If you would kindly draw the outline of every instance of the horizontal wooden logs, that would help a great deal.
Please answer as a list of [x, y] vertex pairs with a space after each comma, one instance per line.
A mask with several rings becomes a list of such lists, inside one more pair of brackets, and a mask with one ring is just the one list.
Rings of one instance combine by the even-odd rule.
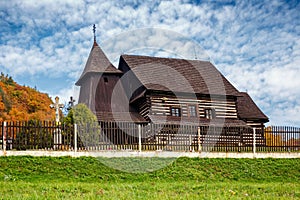
[[171, 107], [177, 107], [181, 108], [181, 116], [186, 117], [190, 116], [189, 115], [188, 106], [193, 105], [197, 107], [197, 116], [205, 118], [205, 109], [214, 109], [216, 114], [217, 119], [218, 118], [224, 118], [237, 119], [237, 115], [236, 106], [234, 99], [227, 100], [221, 99], [219, 101], [216, 99], [211, 100], [207, 99], [188, 99], [184, 98], [178, 99], [174, 98], [154, 97], [150, 97], [151, 105], [151, 114], [160, 115], [167, 115], [167, 116], [171, 115]]

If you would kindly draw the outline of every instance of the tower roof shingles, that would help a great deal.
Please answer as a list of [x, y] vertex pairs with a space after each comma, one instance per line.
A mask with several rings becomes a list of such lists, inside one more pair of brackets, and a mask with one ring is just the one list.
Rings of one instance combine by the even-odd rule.
[[108, 59], [102, 50], [95, 41], [94, 44], [91, 50], [87, 61], [84, 69], [80, 77], [76, 83], [74, 83], [78, 86], [80, 86], [81, 85], [83, 80], [88, 74], [95, 73], [114, 73], [121, 74], [122, 72], [114, 67]]

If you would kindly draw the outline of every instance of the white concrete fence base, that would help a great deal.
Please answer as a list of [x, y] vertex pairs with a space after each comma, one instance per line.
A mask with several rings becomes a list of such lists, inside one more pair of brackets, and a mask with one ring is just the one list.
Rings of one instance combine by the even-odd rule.
[[10, 150], [12, 151], [0, 151], [0, 156], [42, 156], [59, 157], [63, 156], [78, 157], [84, 156], [99, 157], [109, 157], [107, 158], [117, 157], [164, 157], [168, 158], [173, 157], [184, 157], [197, 158], [195, 157], [204, 158], [252, 158], [250, 159], [257, 158], [300, 158], [300, 153], [293, 153], [295, 152], [287, 153], [237, 153], [231, 152], [233, 153], [215, 152], [200, 152], [202, 153], [194, 152], [183, 152], [153, 151], [149, 152], [129, 151], [100, 151], [95, 152], [89, 151], [76, 151], [78, 152], [70, 151], [29, 151], [31, 150], [23, 151], [16, 151]]

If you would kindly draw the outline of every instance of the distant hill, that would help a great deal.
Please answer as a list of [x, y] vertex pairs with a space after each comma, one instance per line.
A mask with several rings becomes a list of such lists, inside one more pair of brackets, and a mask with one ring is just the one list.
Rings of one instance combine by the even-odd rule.
[[18, 84], [10, 77], [6, 76], [1, 72], [0, 79], [0, 121], [17, 121], [40, 120], [54, 120], [55, 116], [55, 111], [48, 106], [53, 103], [51, 99], [48, 94], [42, 93], [33, 88], [26, 86], [22, 86]]

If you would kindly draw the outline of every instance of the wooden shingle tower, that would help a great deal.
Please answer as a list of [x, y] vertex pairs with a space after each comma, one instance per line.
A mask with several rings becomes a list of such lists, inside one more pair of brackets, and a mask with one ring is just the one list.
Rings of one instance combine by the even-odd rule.
[[[97, 43], [95, 33], [95, 24], [93, 28], [94, 36], [94, 42], [84, 69], [80, 77], [74, 85], [80, 86], [80, 91], [78, 103], [84, 103], [90, 110], [96, 114], [97, 108], [100, 106], [106, 109], [110, 109], [110, 105], [110, 101], [107, 89], [113, 88], [115, 83], [118, 81], [120, 76], [122, 72], [114, 67], [106, 56], [105, 54]], [[96, 100], [96, 96], [100, 96], [102, 101]], [[96, 101], [101, 102], [102, 105], [97, 104]], [[99, 92], [102, 93], [104, 94], [99, 94]]]

